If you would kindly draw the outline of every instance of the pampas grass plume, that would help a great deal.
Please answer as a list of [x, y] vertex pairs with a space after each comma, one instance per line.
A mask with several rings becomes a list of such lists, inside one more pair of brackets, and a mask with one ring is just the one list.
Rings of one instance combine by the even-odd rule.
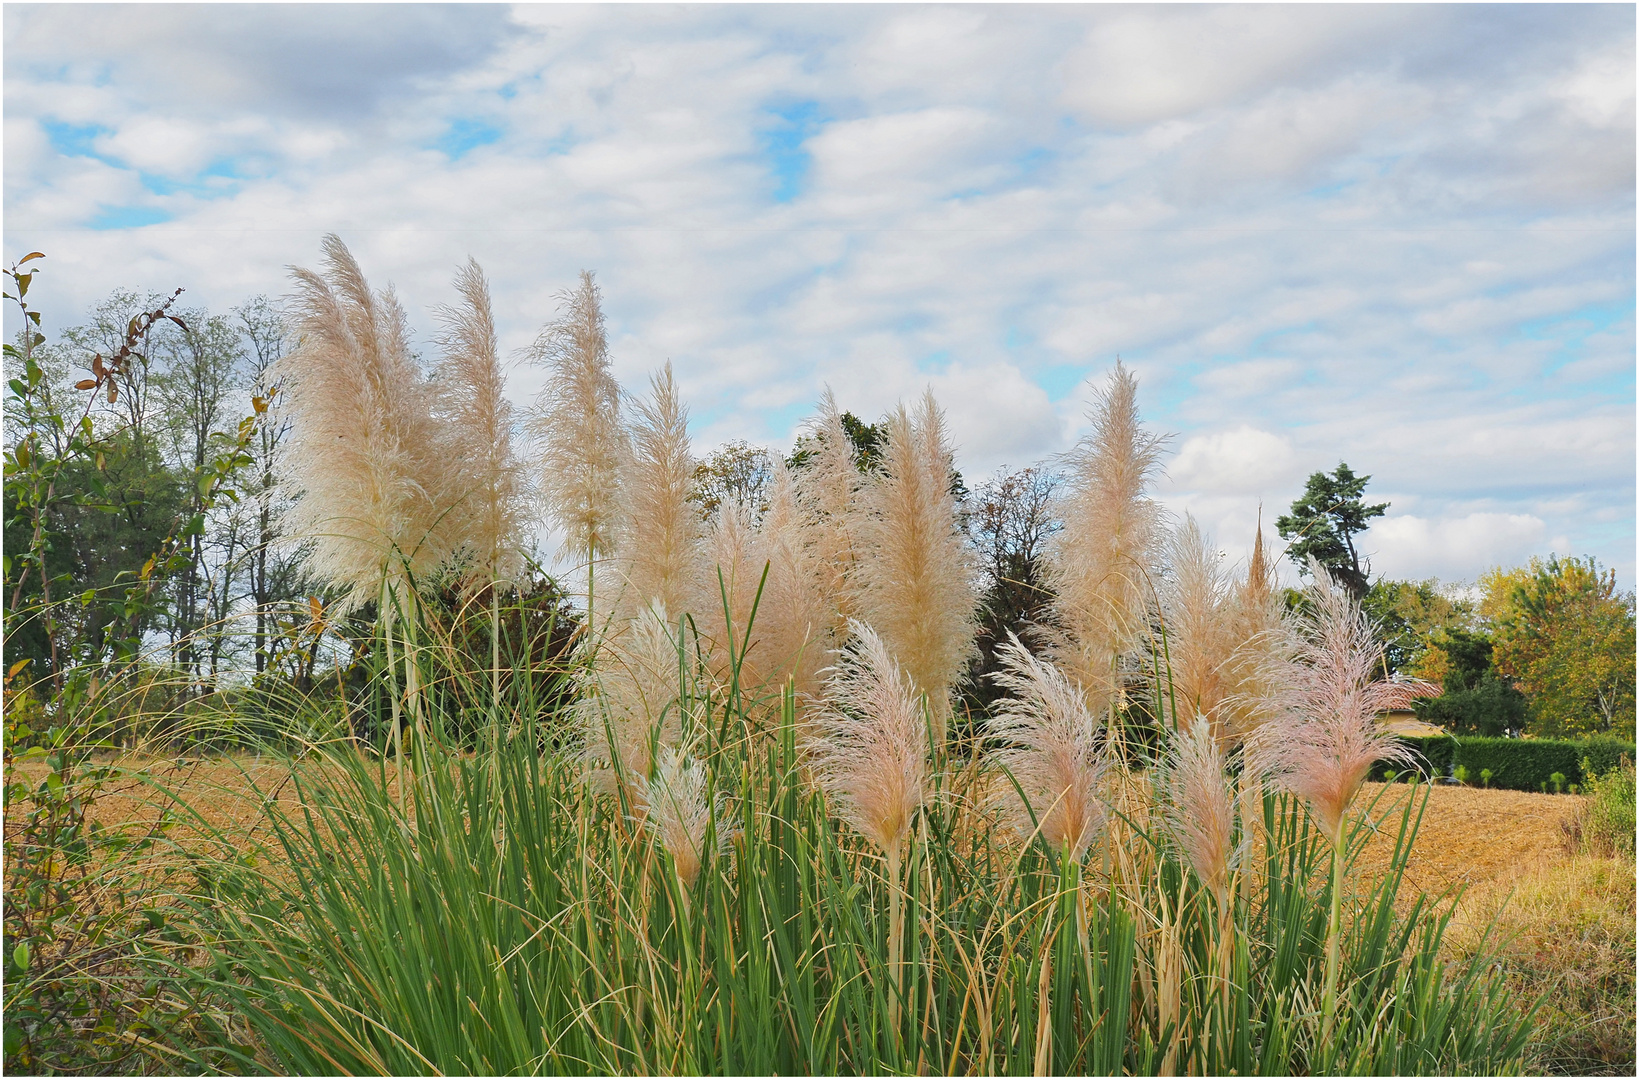
[[438, 381], [447, 425], [460, 446], [451, 459], [454, 478], [452, 517], [457, 524], [461, 545], [473, 556], [487, 581], [511, 581], [517, 576], [522, 560], [519, 542], [526, 525], [526, 479], [511, 446], [512, 409], [504, 393], [505, 379], [499, 358], [488, 283], [477, 263], [471, 259], [456, 272], [455, 285], [463, 300], [458, 307], [439, 307], [434, 313], [445, 329], [439, 341], [444, 350]]
[[816, 719], [808, 749], [815, 778], [840, 817], [882, 851], [896, 855], [928, 793], [927, 735], [917, 695], [880, 635], [870, 626], [851, 620], [852, 642], [838, 653], [835, 665], [829, 671], [827, 705]]
[[951, 707], [951, 690], [973, 648], [976, 603], [974, 557], [959, 528], [951, 486], [952, 458], [943, 416], [930, 390], [924, 394], [913, 417], [902, 405], [888, 420], [882, 472], [861, 493], [868, 513], [860, 525], [860, 556], [853, 585], [853, 607], [882, 637], [917, 691], [928, 695], [937, 743], [941, 743]]
[[852, 444], [842, 424], [841, 412], [829, 387], [822, 397], [818, 416], [808, 424], [813, 448], [795, 483], [795, 497], [804, 510], [804, 528], [810, 534], [805, 546], [811, 551], [819, 576], [819, 584], [828, 612], [830, 629], [836, 638], [845, 635], [847, 619], [855, 614], [849, 588], [856, 559], [856, 537], [859, 516], [858, 495], [863, 480], [854, 461]]
[[693, 886], [703, 862], [708, 830], [713, 818], [713, 808], [708, 800], [708, 776], [705, 766], [677, 747], [666, 746], [659, 750], [652, 775], [646, 782], [646, 805], [645, 826], [672, 857], [677, 874], [685, 887]]
[[1053, 654], [1062, 668], [1084, 686], [1096, 711], [1118, 703], [1126, 681], [1121, 665], [1146, 630], [1150, 576], [1161, 537], [1161, 510], [1146, 493], [1158, 468], [1163, 439], [1142, 429], [1136, 407], [1136, 378], [1118, 361], [1107, 386], [1098, 392], [1088, 415], [1093, 428], [1068, 455], [1062, 528], [1050, 549], [1047, 584], [1055, 596], [1054, 611], [1061, 633]]
[[1309, 610], [1296, 618], [1295, 655], [1285, 664], [1280, 715], [1257, 729], [1248, 746], [1257, 768], [1282, 787], [1305, 800], [1323, 834], [1336, 849], [1342, 845], [1345, 816], [1373, 764], [1383, 760], [1411, 764], [1412, 752], [1377, 723], [1377, 716], [1404, 696], [1401, 686], [1373, 678], [1382, 663], [1382, 648], [1369, 621], [1346, 591], [1335, 584], [1323, 566], [1310, 559], [1311, 584], [1306, 591]]
[[664, 609], [651, 609], [622, 624], [622, 633], [609, 641], [588, 640], [581, 648], [596, 661], [584, 663], [579, 671], [572, 715], [580, 735], [581, 753], [595, 787], [609, 792], [623, 786], [638, 810], [644, 806], [647, 780], [654, 766], [653, 747], [678, 744], [682, 736], [678, 648]]
[[346, 590], [338, 608], [348, 610], [373, 597], [385, 574], [390, 578], [429, 571], [443, 559], [446, 545], [439, 533], [441, 499], [450, 487], [445, 433], [433, 415], [431, 393], [408, 348], [404, 313], [391, 292], [373, 293], [349, 250], [336, 235], [324, 237], [325, 272], [291, 268], [297, 287], [291, 303], [299, 344], [276, 363], [272, 377], [283, 387], [282, 408], [292, 426], [282, 454], [286, 488], [295, 498], [287, 525], [291, 538], [313, 540], [312, 570]]
[[552, 522], [566, 531], [570, 548], [588, 562], [614, 550], [618, 470], [627, 450], [627, 438], [620, 422], [620, 389], [610, 370], [601, 295], [591, 272], [582, 271], [578, 288], [562, 295], [562, 316], [543, 330], [530, 352], [535, 362], [548, 368], [548, 381], [537, 402], [534, 427], [541, 442], [540, 490]]
[[699, 572], [700, 520], [689, 498], [694, 467], [687, 430], [688, 413], [679, 396], [670, 363], [652, 379], [650, 397], [637, 403], [635, 420], [630, 430], [631, 450], [623, 468], [620, 486], [622, 504], [619, 566], [623, 579], [619, 612], [630, 617], [647, 605], [675, 613], [687, 609]]
[[1171, 721], [1179, 730], [1204, 721], [1216, 736], [1222, 732], [1224, 706], [1233, 690], [1228, 681], [1228, 665], [1237, 645], [1229, 585], [1212, 544], [1191, 516], [1187, 516], [1168, 541], [1167, 558], [1171, 570], [1163, 596], [1163, 611], [1167, 628], [1166, 675], [1170, 680], [1168, 706], [1177, 710]]
[[1222, 908], [1227, 901], [1231, 873], [1236, 867], [1238, 854], [1235, 841], [1235, 800], [1226, 771], [1223, 750], [1207, 722], [1183, 725], [1172, 735], [1161, 774], [1165, 795], [1165, 812], [1168, 828], [1198, 879], [1212, 892]]
[[1106, 813], [1099, 798], [1106, 762], [1100, 743], [1101, 723], [1088, 711], [1082, 691], [1053, 666], [1030, 653], [1011, 632], [999, 651], [1002, 667], [992, 678], [1012, 694], [1000, 700], [988, 726], [989, 734], [1005, 747], [992, 756], [1011, 778], [999, 788], [997, 800], [1005, 809], [1011, 826], [1024, 838], [1038, 833], [1053, 850], [1066, 850], [1078, 861], [1105, 824]]

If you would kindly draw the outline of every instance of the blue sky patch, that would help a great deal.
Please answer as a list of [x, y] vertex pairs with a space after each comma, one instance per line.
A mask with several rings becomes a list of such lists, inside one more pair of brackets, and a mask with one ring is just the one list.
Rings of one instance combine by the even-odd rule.
[[497, 142], [503, 134], [501, 129], [482, 120], [463, 118], [452, 121], [447, 131], [436, 143], [436, 148], [447, 155], [451, 160], [458, 160], [475, 148]]
[[172, 219], [172, 213], [157, 207], [122, 206], [120, 207], [105, 207], [89, 223], [89, 227], [95, 230], [114, 230], [138, 228], [167, 222]]
[[41, 120], [40, 126], [47, 136], [53, 147], [66, 156], [75, 157], [86, 157], [122, 168], [124, 164], [99, 152], [94, 147], [95, 139], [103, 135], [112, 134], [111, 129], [98, 124], [76, 125], [54, 120]]
[[803, 145], [829, 118], [821, 114], [819, 103], [812, 101], [803, 101], [795, 104], [768, 109], [768, 114], [777, 122], [763, 130], [761, 139], [763, 154], [776, 181], [773, 197], [776, 203], [788, 203], [799, 195], [811, 164], [811, 156]]

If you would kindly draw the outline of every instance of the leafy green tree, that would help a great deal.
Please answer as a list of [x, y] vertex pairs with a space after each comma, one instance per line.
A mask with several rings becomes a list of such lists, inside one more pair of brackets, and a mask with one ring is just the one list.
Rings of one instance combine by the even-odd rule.
[[1385, 646], [1385, 664], [1389, 674], [1405, 672], [1439, 681], [1443, 674], [1422, 670], [1435, 639], [1447, 630], [1472, 626], [1474, 616], [1472, 604], [1443, 590], [1437, 580], [1432, 578], [1417, 582], [1381, 579], [1371, 585], [1362, 600], [1362, 608], [1379, 626], [1379, 635]]
[[1488, 598], [1488, 605], [1496, 614], [1495, 666], [1530, 699], [1532, 733], [1543, 736], [1580, 735], [1610, 732], [1632, 737], [1635, 724], [1635, 602], [1633, 593], [1618, 592], [1614, 572], [1601, 570], [1595, 558], [1534, 559], [1523, 573], [1489, 575], [1484, 583], [1503, 595]]
[[754, 520], [759, 519], [767, 507], [769, 488], [773, 478], [773, 460], [767, 450], [736, 440], [719, 447], [696, 466], [693, 476], [693, 489], [687, 498], [698, 504], [701, 517], [710, 520], [724, 504], [738, 505]]
[[1301, 573], [1307, 574], [1307, 559], [1312, 556], [1360, 601], [1369, 591], [1370, 561], [1363, 561], [1354, 538], [1368, 528], [1370, 520], [1383, 515], [1390, 504], [1365, 504], [1363, 494], [1370, 476], [1356, 474], [1342, 461], [1334, 473], [1316, 472], [1309, 477], [1303, 495], [1292, 504], [1291, 513], [1278, 518], [1276, 524], [1281, 537], [1289, 541], [1288, 555], [1298, 566]]
[[1439, 653], [1443, 659], [1442, 696], [1419, 702], [1417, 709], [1420, 718], [1439, 725], [1458, 735], [1468, 734], [1492, 737], [1520, 734], [1526, 728], [1527, 708], [1526, 699], [1494, 666], [1494, 642], [1488, 634], [1448, 628], [1431, 644], [1431, 651]]

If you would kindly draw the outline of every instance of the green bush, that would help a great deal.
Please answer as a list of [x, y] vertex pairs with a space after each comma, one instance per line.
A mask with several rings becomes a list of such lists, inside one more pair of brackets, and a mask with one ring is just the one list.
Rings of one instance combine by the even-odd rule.
[[1587, 777], [1584, 782], [1590, 801], [1582, 829], [1582, 842], [1585, 850], [1595, 854], [1620, 853], [1632, 858], [1635, 853], [1636, 807], [1635, 768], [1630, 758], [1605, 773]]
[[1415, 708], [1418, 718], [1461, 735], [1470, 734], [1494, 737], [1524, 730], [1527, 719], [1527, 704], [1524, 696], [1492, 671], [1486, 671], [1473, 687], [1459, 690], [1449, 687], [1440, 697], [1418, 701]]

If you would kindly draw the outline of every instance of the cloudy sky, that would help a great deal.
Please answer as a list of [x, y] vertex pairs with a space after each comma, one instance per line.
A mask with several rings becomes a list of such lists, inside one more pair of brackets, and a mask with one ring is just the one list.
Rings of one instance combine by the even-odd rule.
[[[395, 283], [425, 341], [456, 264], [471, 253], [491, 275], [505, 348], [526, 346], [580, 268], [595, 269], [604, 290], [618, 376], [632, 390], [670, 358], [691, 404], [698, 452], [735, 437], [785, 449], [825, 385], [867, 420], [930, 383], [949, 414], [969, 481], [1065, 451], [1084, 430], [1089, 391], [1119, 355], [1138, 372], [1147, 421], [1174, 436], [1161, 496], [1243, 551], [1262, 500], [1266, 522], [1292, 502], [1308, 473], [1347, 461], [1392, 508], [1365, 538], [1381, 573], [1460, 580], [1537, 553], [1592, 554], [1635, 583], [1635, 11], [1634, 6], [1155, 7], [825, 6], [112, 6], [5, 5], [4, 254], [49, 253], [34, 293], [53, 327], [71, 325], [112, 288], [186, 289], [189, 303], [223, 309], [254, 293], [284, 293], [287, 264], [315, 264], [322, 233], [339, 232], [377, 284]], [[520, 403], [539, 389], [538, 373], [520, 367], [510, 385]]]

